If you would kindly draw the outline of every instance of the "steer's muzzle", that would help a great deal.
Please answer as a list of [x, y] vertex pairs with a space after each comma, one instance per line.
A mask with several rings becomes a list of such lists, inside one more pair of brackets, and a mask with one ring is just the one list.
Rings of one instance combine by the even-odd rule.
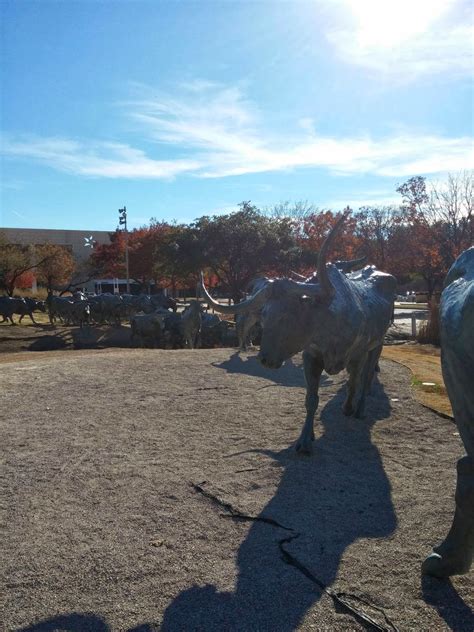
[[257, 357], [260, 362], [264, 367], [273, 369], [277, 369], [281, 367], [283, 363], [282, 361], [271, 358], [269, 358], [266, 354], [262, 354], [261, 350]]

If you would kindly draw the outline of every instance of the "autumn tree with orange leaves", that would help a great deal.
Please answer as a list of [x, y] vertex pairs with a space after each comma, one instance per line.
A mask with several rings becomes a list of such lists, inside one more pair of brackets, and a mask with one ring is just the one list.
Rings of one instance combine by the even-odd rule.
[[96, 244], [90, 256], [90, 266], [95, 269], [100, 276], [112, 278], [122, 278], [126, 275], [125, 268], [125, 237], [123, 232], [117, 229], [114, 233], [110, 233], [110, 243], [106, 244]]
[[47, 256], [40, 253], [35, 254], [35, 250], [33, 246], [22, 246], [10, 243], [2, 232], [0, 235], [0, 288], [6, 291], [9, 296], [13, 296], [15, 288], [21, 288], [31, 284], [33, 277], [33, 271], [37, 265], [40, 265], [46, 262]]
[[55, 244], [48, 243], [36, 247], [36, 256], [37, 260], [36, 271], [38, 281], [46, 287], [49, 293], [56, 289], [62, 289], [62, 286], [69, 284], [76, 268], [76, 264], [72, 255], [65, 247]]
[[[318, 254], [325, 239], [342, 214], [327, 210], [319, 212], [315, 212], [304, 217], [298, 230], [299, 242], [302, 252], [303, 274], [314, 272], [317, 262]], [[330, 256], [332, 260], [344, 260], [357, 258], [365, 254], [363, 241], [357, 234], [357, 218], [352, 214], [344, 223], [332, 248]]]

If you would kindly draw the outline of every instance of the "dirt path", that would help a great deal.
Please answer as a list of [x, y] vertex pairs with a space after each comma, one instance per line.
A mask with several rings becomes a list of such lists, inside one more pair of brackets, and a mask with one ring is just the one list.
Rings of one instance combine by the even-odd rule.
[[304, 396], [303, 381], [298, 359], [275, 372], [262, 369], [253, 355], [239, 356], [229, 349], [203, 351], [121, 350], [34, 356], [34, 361], [20, 359], [0, 366], [0, 407], [7, 532], [3, 540], [1, 580], [6, 589], [5, 629], [98, 631], [220, 631], [361, 630], [367, 627], [355, 612], [370, 616], [382, 630], [470, 630], [474, 629], [472, 574], [445, 582], [420, 578], [420, 561], [445, 534], [452, 516], [456, 460], [463, 452], [453, 424], [418, 405], [412, 395], [408, 370], [383, 359], [380, 385], [369, 399], [366, 420], [347, 419], [340, 413], [343, 377], [324, 378], [313, 456], [297, 457], [291, 447], [302, 425]]

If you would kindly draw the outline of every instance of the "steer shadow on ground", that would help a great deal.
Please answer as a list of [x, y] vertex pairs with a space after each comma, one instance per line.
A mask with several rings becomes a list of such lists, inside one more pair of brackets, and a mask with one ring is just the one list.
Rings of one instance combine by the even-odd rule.
[[465, 632], [468, 630], [474, 630], [474, 614], [471, 608], [463, 600], [454, 587], [450, 580], [442, 580], [435, 578], [426, 576], [422, 576], [422, 592], [425, 602], [436, 609], [440, 617], [444, 619], [449, 629], [455, 632]]
[[391, 498], [391, 487], [383, 468], [379, 452], [371, 441], [371, 429], [376, 421], [390, 416], [390, 404], [382, 386], [377, 383], [375, 397], [370, 397], [367, 419], [360, 420], [344, 417], [340, 411], [346, 389], [342, 389], [321, 411], [322, 436], [314, 442], [313, 454], [309, 457], [297, 456], [291, 448], [278, 452], [260, 451], [281, 466], [282, 474], [278, 489], [259, 517], [271, 518], [288, 529], [257, 521], [253, 523], [236, 556], [238, 575], [234, 592], [221, 592], [216, 585], [196, 586], [181, 593], [167, 608], [162, 625], [163, 632], [183, 630], [273, 630], [288, 632], [298, 627], [307, 612], [322, 597], [323, 591], [298, 569], [282, 559], [282, 547], [314, 574], [323, 585], [329, 587], [335, 580], [343, 552], [358, 538], [384, 538], [394, 532], [397, 522]]
[[[19, 630], [16, 632], [108, 632], [112, 632], [112, 627], [108, 624], [104, 618], [94, 614], [86, 613], [67, 613], [69, 614], [55, 616]], [[128, 628], [125, 632], [158, 632], [158, 627], [148, 624], [144, 624], [132, 628]]]
[[59, 615], [21, 629], [19, 632], [56, 632], [60, 630], [70, 632], [109, 632], [110, 628], [103, 618], [93, 614], [73, 613], [63, 615]]
[[[214, 367], [223, 369], [230, 373], [238, 373], [261, 378], [271, 381], [275, 384], [287, 387], [305, 387], [304, 375], [302, 367], [297, 366], [291, 358], [285, 362], [283, 366], [277, 370], [266, 368], [259, 362], [256, 355], [247, 355], [236, 351], [229, 359], [219, 363], [211, 363]], [[324, 372], [320, 381], [321, 385], [326, 385], [331, 381]]]
[[41, 335], [24, 339], [33, 341], [24, 348], [30, 351], [45, 351], [61, 349], [96, 349], [112, 347], [120, 347], [125, 348], [130, 346], [130, 329], [127, 327], [120, 327], [90, 326], [86, 325], [82, 328], [78, 327], [58, 327], [50, 326], [44, 328], [45, 332]]

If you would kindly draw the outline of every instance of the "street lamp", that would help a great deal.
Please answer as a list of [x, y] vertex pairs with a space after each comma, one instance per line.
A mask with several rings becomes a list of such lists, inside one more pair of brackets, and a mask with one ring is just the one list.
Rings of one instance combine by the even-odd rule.
[[126, 288], [127, 294], [130, 294], [129, 266], [128, 240], [127, 219], [127, 211], [125, 205], [122, 209], [118, 209], [119, 215], [119, 225], [124, 225], [125, 243], [125, 254], [126, 276]]

